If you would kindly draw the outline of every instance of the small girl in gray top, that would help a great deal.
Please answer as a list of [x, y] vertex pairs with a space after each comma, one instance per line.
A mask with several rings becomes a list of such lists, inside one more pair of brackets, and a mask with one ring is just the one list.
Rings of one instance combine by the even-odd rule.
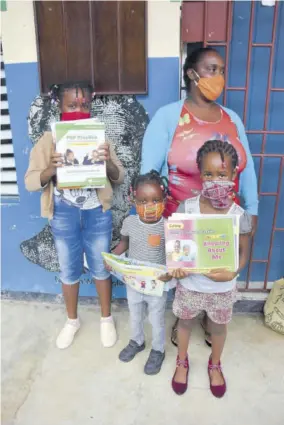
[[[167, 190], [167, 183], [159, 175], [155, 170], [151, 172], [137, 177], [134, 182], [132, 190], [132, 194], [138, 215], [131, 215], [124, 220], [121, 232], [121, 241], [112, 253], [119, 255], [129, 250], [129, 257], [135, 259], [165, 265], [166, 261], [164, 227], [164, 218], [162, 217]], [[119, 355], [120, 360], [124, 362], [129, 362], [140, 352], [145, 349], [145, 340], [144, 336], [143, 325], [146, 309], [148, 306], [149, 318], [152, 327], [152, 349], [145, 365], [144, 372], [149, 375], [157, 374], [160, 370], [165, 357], [165, 312], [167, 297], [166, 290], [161, 297], [143, 294], [139, 293], [127, 284], [127, 296], [130, 314], [131, 330], [131, 338], [128, 345], [123, 349]], [[159, 276], [159, 280], [166, 282], [172, 279], [169, 275]]]

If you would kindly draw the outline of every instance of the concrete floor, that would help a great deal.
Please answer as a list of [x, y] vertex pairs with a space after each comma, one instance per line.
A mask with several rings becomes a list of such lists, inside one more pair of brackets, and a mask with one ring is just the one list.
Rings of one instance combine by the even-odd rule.
[[[116, 356], [128, 340], [128, 315], [126, 309], [116, 308], [114, 314], [117, 319], [119, 338], [117, 345], [111, 349], [101, 349], [99, 341], [99, 312], [97, 307], [80, 306], [80, 314], [83, 324], [74, 345], [64, 352], [56, 349], [54, 343], [56, 335], [65, 319], [63, 305], [4, 300], [2, 304], [2, 425], [173, 425], [177, 424], [208, 425], [284, 425], [284, 337], [265, 328], [259, 316], [235, 316], [230, 327], [223, 364], [229, 390], [223, 400], [214, 399], [209, 391], [206, 366], [210, 350], [203, 344], [202, 333], [198, 325], [194, 330], [190, 352], [191, 370], [188, 393], [180, 397], [173, 394], [170, 383], [174, 369], [176, 349], [168, 341], [166, 359], [160, 374], [151, 378], [143, 374], [143, 366], [148, 355], [149, 348], [142, 353], [130, 364], [122, 364]], [[166, 315], [169, 335], [173, 317], [169, 310]]]

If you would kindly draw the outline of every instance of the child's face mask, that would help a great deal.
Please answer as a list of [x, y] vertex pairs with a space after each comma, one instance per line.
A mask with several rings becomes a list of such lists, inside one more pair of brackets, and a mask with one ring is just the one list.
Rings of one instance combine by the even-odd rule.
[[152, 204], [136, 204], [136, 209], [139, 216], [142, 221], [153, 222], [157, 221], [161, 218], [164, 211], [165, 205], [164, 207], [164, 202], [159, 202], [155, 204], [151, 203]]
[[219, 209], [224, 209], [229, 208], [232, 200], [233, 191], [234, 183], [230, 181], [204, 181], [202, 186], [202, 190], [201, 192], [202, 196], [208, 199], [214, 208]]
[[78, 111], [74, 111], [70, 112], [63, 112], [61, 115], [61, 121], [69, 121], [74, 120], [89, 119], [90, 117], [90, 113]]

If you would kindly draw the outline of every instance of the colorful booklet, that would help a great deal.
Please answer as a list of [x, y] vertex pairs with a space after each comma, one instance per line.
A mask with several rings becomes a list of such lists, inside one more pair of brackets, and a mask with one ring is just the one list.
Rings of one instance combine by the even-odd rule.
[[173, 214], [165, 224], [166, 250], [168, 271], [180, 268], [187, 270], [193, 273], [204, 273], [217, 268], [224, 268], [230, 271], [234, 271], [238, 269], [239, 255], [239, 217], [235, 215], [204, 215], [182, 214]]
[[136, 260], [107, 253], [102, 253], [104, 260], [111, 269], [110, 271], [115, 277], [139, 292], [147, 295], [158, 296], [162, 296], [163, 292], [168, 290], [175, 286], [175, 279], [169, 282], [165, 283], [159, 280], [158, 277], [166, 273], [166, 266]]
[[105, 187], [106, 181], [106, 166], [105, 161], [99, 161], [98, 150], [99, 146], [105, 142], [105, 124], [95, 119], [87, 119], [85, 120], [69, 121], [53, 123], [52, 128], [53, 137], [56, 145], [56, 152], [62, 153], [64, 158], [64, 167], [57, 169], [57, 189], [74, 189], [101, 188]]

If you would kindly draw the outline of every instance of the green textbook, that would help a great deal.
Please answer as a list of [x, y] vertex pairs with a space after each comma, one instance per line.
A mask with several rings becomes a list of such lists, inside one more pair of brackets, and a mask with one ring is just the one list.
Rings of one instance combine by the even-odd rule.
[[66, 189], [78, 189], [101, 188], [105, 187], [106, 181], [106, 166], [105, 161], [100, 161], [98, 152], [99, 146], [105, 143], [105, 124], [95, 119], [82, 120], [63, 122], [57, 122], [52, 125], [52, 132], [54, 141], [56, 145], [56, 151], [62, 154], [64, 159], [63, 163], [63, 167], [57, 169], [57, 187], [59, 190]]

